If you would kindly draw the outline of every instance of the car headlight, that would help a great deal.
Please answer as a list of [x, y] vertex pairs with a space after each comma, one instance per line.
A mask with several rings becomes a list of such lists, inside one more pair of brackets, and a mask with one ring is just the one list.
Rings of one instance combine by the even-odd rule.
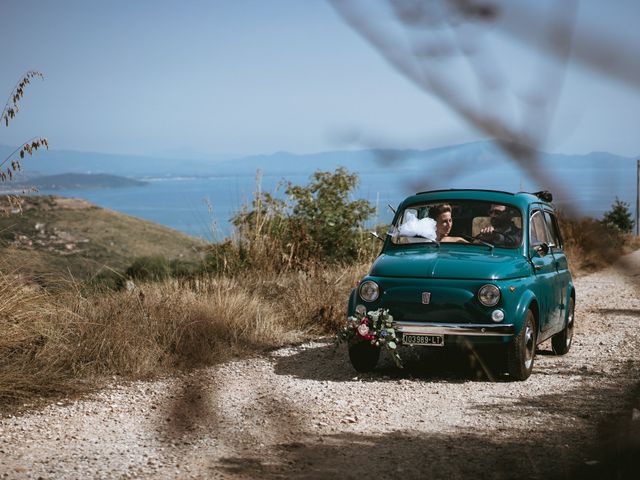
[[491, 284], [486, 284], [479, 289], [478, 295], [478, 299], [483, 305], [491, 307], [496, 305], [500, 299], [500, 290], [495, 285]]
[[359, 294], [362, 299], [367, 302], [372, 302], [376, 300], [379, 296], [379, 287], [375, 282], [371, 281], [365, 281], [360, 284], [359, 289]]

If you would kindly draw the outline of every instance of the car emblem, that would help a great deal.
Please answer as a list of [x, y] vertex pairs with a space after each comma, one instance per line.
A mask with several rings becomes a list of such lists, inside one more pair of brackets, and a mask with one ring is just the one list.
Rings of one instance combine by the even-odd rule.
[[422, 304], [429, 304], [430, 302], [431, 293], [429, 292], [422, 292]]

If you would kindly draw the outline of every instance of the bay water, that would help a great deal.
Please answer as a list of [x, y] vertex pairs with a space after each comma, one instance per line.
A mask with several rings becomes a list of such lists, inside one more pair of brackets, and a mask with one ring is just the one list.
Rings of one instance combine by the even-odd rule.
[[[185, 233], [212, 241], [220, 241], [232, 233], [231, 217], [242, 209], [242, 205], [250, 205], [257, 187], [255, 175], [226, 175], [224, 176], [143, 178], [149, 183], [145, 186], [86, 190], [67, 190], [41, 191], [37, 193], [82, 198], [98, 206], [155, 222]], [[528, 180], [526, 176], [515, 170], [477, 170], [464, 174], [446, 177], [446, 171], [435, 172], [413, 172], [397, 174], [390, 170], [359, 173], [360, 184], [351, 199], [366, 198], [378, 210], [371, 223], [390, 223], [393, 215], [388, 205], [396, 207], [401, 200], [417, 191], [438, 188], [482, 188], [512, 191], [532, 191], [543, 188]], [[553, 192], [560, 208], [569, 207], [579, 214], [598, 218], [609, 209], [616, 197], [631, 204], [631, 209], [635, 210], [635, 170], [592, 172], [559, 168], [552, 173], [557, 186], [561, 185], [561, 192]], [[259, 190], [284, 197], [284, 187], [279, 185], [284, 180], [300, 185], [308, 185], [309, 175], [274, 176], [264, 175], [259, 182]]]

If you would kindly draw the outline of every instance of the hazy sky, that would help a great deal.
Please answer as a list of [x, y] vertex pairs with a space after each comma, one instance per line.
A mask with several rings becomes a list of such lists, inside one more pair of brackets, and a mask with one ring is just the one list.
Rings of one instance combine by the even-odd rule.
[[[484, 138], [439, 99], [420, 90], [345, 22], [331, 4], [320, 0], [157, 1], [153, 0], [67, 1], [1, 0], [0, 6], [3, 46], [1, 56], [0, 93], [7, 96], [22, 73], [33, 68], [45, 73], [45, 82], [35, 81], [28, 89], [18, 117], [8, 128], [0, 127], [0, 144], [15, 144], [33, 136], [46, 136], [54, 148], [154, 155], [189, 156], [197, 152], [247, 154], [287, 150], [301, 153], [332, 149], [365, 147], [370, 145], [344, 141], [354, 130], [377, 145], [427, 148]], [[640, 155], [640, 82], [634, 86], [570, 62], [565, 72], [559, 102], [544, 149], [579, 154], [601, 149], [627, 156]], [[636, 24], [640, 18], [640, 1], [582, 1], [577, 17], [576, 32], [583, 35], [594, 29], [604, 38], [613, 38], [640, 52], [640, 37]], [[515, 92], [539, 91], [549, 72], [540, 66], [537, 54], [523, 48], [508, 35], [494, 32], [490, 44], [494, 47], [486, 68], [508, 78]], [[518, 97], [510, 101], [517, 108]]]

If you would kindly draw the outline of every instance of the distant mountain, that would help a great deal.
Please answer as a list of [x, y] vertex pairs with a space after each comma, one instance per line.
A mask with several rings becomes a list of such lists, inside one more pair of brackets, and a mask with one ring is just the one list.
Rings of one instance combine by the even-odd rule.
[[425, 178], [430, 182], [437, 182], [445, 189], [452, 179], [474, 176], [478, 171], [495, 170], [498, 179], [505, 176], [522, 176], [527, 178], [535, 171], [543, 176], [568, 170], [599, 172], [635, 172], [635, 160], [605, 152], [594, 152], [584, 155], [574, 155], [540, 152], [535, 165], [515, 161], [492, 141], [480, 141], [465, 144], [424, 150], [410, 149], [382, 149], [330, 151], [308, 154], [298, 154], [287, 152], [250, 156], [216, 163], [214, 167], [203, 174], [210, 172], [215, 175], [254, 175], [258, 169], [265, 175], [277, 176], [310, 175], [317, 170], [332, 171], [341, 166], [358, 173], [377, 173], [396, 176], [408, 180]]
[[[378, 173], [448, 188], [452, 179], [474, 178], [478, 172], [495, 171], [497, 180], [507, 177], [519, 177], [532, 181], [541, 176], [562, 176], [567, 170], [589, 172], [595, 175], [635, 175], [635, 159], [619, 156], [606, 152], [594, 152], [584, 155], [572, 155], [540, 152], [538, 165], [516, 163], [492, 141], [480, 141], [470, 143], [423, 150], [411, 149], [389, 149], [343, 150], [304, 154], [281, 152], [225, 160], [218, 157], [207, 159], [175, 159], [56, 150], [39, 151], [23, 160], [24, 171], [30, 174], [51, 175], [68, 172], [75, 173], [100, 173], [132, 177], [185, 176], [233, 176], [255, 175], [258, 169], [265, 175], [288, 177], [292, 175], [310, 175], [317, 170], [334, 170], [341, 166], [358, 173]], [[5, 156], [13, 150], [9, 147], [0, 145], [0, 157]], [[542, 174], [531, 176], [532, 172]]]
[[216, 166], [217, 174], [254, 175], [259, 168], [264, 176], [279, 176], [299, 183], [301, 174], [307, 177], [318, 169], [332, 171], [341, 166], [359, 174], [361, 182], [358, 195], [371, 198], [389, 198], [419, 191], [456, 188], [480, 188], [513, 191], [535, 191], [545, 189], [553, 192], [555, 204], [566, 210], [587, 212], [591, 215], [601, 215], [611, 204], [615, 197], [631, 203], [635, 191], [636, 159], [598, 151], [580, 155], [541, 152], [532, 160], [515, 160], [492, 141], [480, 141], [470, 143], [426, 150], [398, 149], [323, 152], [303, 155], [285, 152], [241, 158], [231, 162], [221, 162]]

